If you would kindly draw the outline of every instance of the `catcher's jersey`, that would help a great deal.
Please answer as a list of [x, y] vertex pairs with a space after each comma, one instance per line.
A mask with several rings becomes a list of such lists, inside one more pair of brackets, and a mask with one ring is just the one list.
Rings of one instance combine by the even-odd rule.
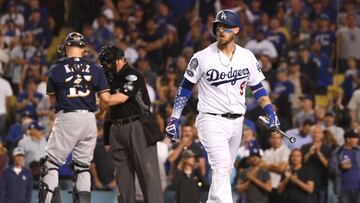
[[108, 85], [103, 70], [98, 66], [81, 58], [62, 58], [51, 66], [49, 72], [46, 91], [48, 95], [56, 95], [56, 112], [63, 110], [75, 110], [79, 109], [86, 110], [93, 112], [97, 110], [96, 101], [96, 92], [99, 93], [109, 91]]
[[252, 52], [237, 45], [235, 51], [231, 60], [217, 48], [217, 41], [204, 49], [194, 54], [185, 72], [185, 78], [193, 83], [198, 83], [198, 96], [199, 100], [198, 107], [198, 111], [204, 113], [216, 113], [220, 114], [227, 113], [233, 113], [244, 114], [246, 110], [245, 101], [245, 90], [247, 85], [253, 86], [259, 83], [265, 78], [261, 70], [261, 67]]

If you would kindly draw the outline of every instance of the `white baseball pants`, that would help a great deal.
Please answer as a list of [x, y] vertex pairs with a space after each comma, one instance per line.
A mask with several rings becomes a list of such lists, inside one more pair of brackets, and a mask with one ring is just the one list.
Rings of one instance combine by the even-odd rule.
[[228, 119], [220, 116], [216, 116], [204, 113], [199, 113], [196, 120], [196, 125], [200, 140], [208, 154], [209, 163], [210, 163], [212, 171], [212, 179], [209, 193], [207, 203], [233, 203], [232, 194], [230, 181], [230, 177], [236, 156], [237, 151], [241, 142], [243, 123], [244, 118], [240, 117], [236, 119]]

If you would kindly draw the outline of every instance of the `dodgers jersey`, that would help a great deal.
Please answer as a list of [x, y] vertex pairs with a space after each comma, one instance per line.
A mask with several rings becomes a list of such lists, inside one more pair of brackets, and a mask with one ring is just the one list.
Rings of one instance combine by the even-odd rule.
[[101, 67], [85, 60], [82, 58], [63, 58], [58, 61], [50, 68], [46, 91], [48, 95], [56, 95], [56, 104], [55, 108], [57, 112], [61, 110], [75, 110], [79, 109], [86, 110], [93, 112], [97, 110], [96, 101], [96, 97], [95, 92], [99, 93], [109, 91], [108, 85], [103, 71]]
[[198, 107], [198, 111], [204, 113], [215, 113], [219, 114], [230, 113], [245, 114], [246, 110], [245, 99], [245, 91], [247, 85], [253, 86], [261, 82], [265, 78], [261, 70], [261, 67], [253, 53], [250, 51], [235, 44], [235, 51], [231, 60], [217, 48], [217, 41], [204, 49], [194, 54], [187, 67], [184, 77], [192, 83], [198, 83], [198, 96], [199, 100]]

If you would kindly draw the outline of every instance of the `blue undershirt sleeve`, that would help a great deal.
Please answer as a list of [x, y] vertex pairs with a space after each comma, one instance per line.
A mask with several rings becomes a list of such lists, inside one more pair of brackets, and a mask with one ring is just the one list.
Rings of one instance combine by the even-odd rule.
[[177, 93], [175, 99], [173, 110], [171, 117], [173, 117], [179, 119], [184, 108], [186, 104], [192, 93], [192, 90], [195, 84], [184, 78], [184, 79], [181, 84], [177, 91]]

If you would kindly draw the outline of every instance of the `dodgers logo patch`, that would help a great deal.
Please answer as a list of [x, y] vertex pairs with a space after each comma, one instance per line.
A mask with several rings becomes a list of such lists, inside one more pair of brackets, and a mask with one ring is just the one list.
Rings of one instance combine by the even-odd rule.
[[258, 62], [256, 62], [257, 69], [261, 74], [262, 70], [262, 67], [260, 63]]
[[196, 70], [197, 66], [198, 66], [198, 62], [197, 58], [194, 58], [190, 61], [189, 66], [190, 68]]
[[191, 77], [195, 76], [194, 75], [194, 73], [191, 69], [187, 68], [189, 69], [186, 69], [186, 73]]

